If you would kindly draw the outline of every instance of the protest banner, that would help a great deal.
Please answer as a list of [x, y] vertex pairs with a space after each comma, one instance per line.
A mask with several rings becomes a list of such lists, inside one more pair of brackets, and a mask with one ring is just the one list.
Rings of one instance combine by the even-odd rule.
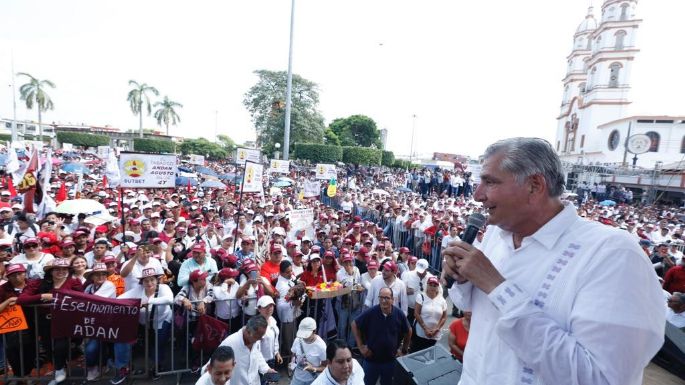
[[101, 159], [107, 159], [109, 156], [109, 152], [112, 150], [110, 146], [98, 146], [97, 149], [97, 156]]
[[119, 187], [126, 188], [175, 188], [175, 178], [177, 170], [176, 159], [176, 155], [164, 155], [133, 153], [122, 153], [119, 160], [119, 164], [121, 180]]
[[53, 338], [71, 338], [75, 337], [96, 338], [104, 341], [129, 343], [136, 341], [140, 308], [140, 299], [112, 299], [70, 290], [60, 290], [55, 293], [51, 315], [52, 319], [51, 328]]
[[307, 198], [316, 197], [320, 195], [321, 186], [319, 182], [315, 181], [313, 181], [305, 180], [303, 184], [304, 190], [304, 198]]
[[62, 143], [62, 150], [67, 151], [72, 151], [73, 149], [73, 144], [69, 143]]
[[5, 308], [0, 314], [0, 334], [3, 334], [28, 329], [28, 325], [21, 307], [17, 305], [10, 305]]
[[262, 185], [263, 169], [263, 165], [247, 161], [245, 165], [245, 171], [244, 175], [242, 188], [242, 192], [261, 192], [263, 187]]
[[189, 163], [192, 164], [199, 165], [203, 166], [205, 163], [205, 157], [201, 155], [190, 154], [189, 157]]
[[315, 233], [313, 225], [314, 221], [314, 214], [313, 209], [297, 209], [289, 211], [289, 222], [290, 224], [289, 239], [296, 239], [303, 231], [308, 236], [313, 239], [315, 238]]
[[290, 171], [290, 161], [280, 160], [271, 160], [270, 163], [270, 167], [269, 172], [272, 173], [277, 173], [288, 174]]
[[257, 163], [261, 163], [261, 154], [260, 150], [255, 149], [243, 148], [237, 148], [236, 153], [236, 163], [239, 165], [244, 165], [246, 161]]
[[317, 164], [315, 169], [316, 173], [315, 178], [319, 180], [324, 180], [337, 179], [337, 175], [336, 166], [331, 164]]

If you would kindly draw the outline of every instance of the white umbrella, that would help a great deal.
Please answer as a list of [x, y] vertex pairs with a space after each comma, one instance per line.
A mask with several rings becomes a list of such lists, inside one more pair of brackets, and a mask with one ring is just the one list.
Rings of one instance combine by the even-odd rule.
[[104, 205], [95, 200], [89, 199], [77, 199], [73, 200], [68, 200], [62, 203], [54, 210], [58, 213], [75, 215], [80, 213], [93, 214], [105, 213], [108, 212]]
[[385, 195], [390, 195], [387, 191], [380, 189], [375, 189], [371, 191], [372, 194]]
[[86, 223], [92, 224], [96, 226], [99, 226], [108, 222], [113, 222], [118, 220], [118, 218], [113, 216], [108, 212], [104, 212], [96, 215], [92, 215], [85, 218], [84, 221]]

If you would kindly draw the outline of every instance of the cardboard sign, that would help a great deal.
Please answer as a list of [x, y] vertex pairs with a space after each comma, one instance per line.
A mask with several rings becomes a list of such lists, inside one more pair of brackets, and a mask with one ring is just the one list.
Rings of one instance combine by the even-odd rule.
[[18, 305], [10, 305], [5, 308], [0, 314], [0, 334], [3, 334], [28, 329], [28, 325], [23, 312], [22, 308]]
[[324, 180], [337, 179], [337, 173], [335, 165], [327, 164], [317, 164], [315, 169], [316, 173], [316, 179], [320, 180]]
[[289, 239], [296, 239], [298, 234], [299, 233], [304, 232], [312, 239], [314, 239], [316, 234], [315, 233], [313, 225], [314, 221], [314, 216], [313, 209], [297, 209], [290, 211], [289, 218], [290, 228], [289, 235]]
[[272, 173], [277, 173], [288, 174], [290, 170], [290, 161], [282, 160], [271, 160], [270, 165], [270, 170], [268, 170]]
[[121, 176], [120, 187], [125, 188], [175, 188], [175, 177], [177, 172], [176, 155], [161, 155], [134, 153], [122, 153], [119, 160], [120, 176]]
[[320, 195], [321, 186], [319, 182], [315, 181], [313, 181], [305, 180], [303, 184], [304, 190], [304, 195], [303, 193], [304, 198], [307, 198], [316, 197]]
[[104, 341], [129, 343], [137, 340], [137, 333], [140, 308], [140, 299], [111, 299], [70, 290], [59, 290], [56, 294], [51, 312], [52, 318], [51, 326], [53, 338], [71, 338], [75, 337], [96, 338]]
[[245, 148], [237, 148], [236, 153], [236, 163], [239, 165], [244, 165], [246, 161], [257, 163], [261, 163], [261, 154], [260, 150]]
[[190, 157], [189, 162], [191, 164], [199, 165], [203, 166], [205, 163], [205, 158], [203, 157], [205, 156], [192, 154], [188, 156]]
[[250, 162], [246, 162], [245, 167], [245, 173], [244, 171], [242, 190], [244, 192], [261, 192], [263, 187], [262, 183], [263, 169], [263, 165], [255, 163]]
[[109, 157], [109, 153], [111, 150], [110, 146], [98, 146], [97, 149], [97, 154], [100, 159], [106, 159]]

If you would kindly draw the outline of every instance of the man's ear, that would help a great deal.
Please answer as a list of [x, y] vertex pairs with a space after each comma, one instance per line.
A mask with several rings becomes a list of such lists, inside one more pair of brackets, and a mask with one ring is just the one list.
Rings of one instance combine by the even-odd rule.
[[535, 174], [528, 177], [527, 185], [530, 194], [538, 195], [542, 193], [543, 194], [547, 194], [547, 186], [545, 178], [542, 174]]

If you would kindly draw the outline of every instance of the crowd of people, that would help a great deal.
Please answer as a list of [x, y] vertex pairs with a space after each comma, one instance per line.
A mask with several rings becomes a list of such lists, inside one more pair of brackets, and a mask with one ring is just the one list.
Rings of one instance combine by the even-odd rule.
[[[181, 368], [197, 374], [200, 383], [251, 385], [277, 381], [277, 369], [286, 367], [295, 385], [330, 382], [374, 385], [379, 378], [383, 385], [391, 384], [396, 357], [432, 346], [447, 333], [448, 349], [461, 360], [471, 326], [471, 311], [449, 324], [445, 282], [440, 276], [443, 251], [462, 234], [470, 215], [481, 210], [481, 203], [473, 200], [474, 180], [468, 171], [409, 170], [363, 167], [339, 168], [337, 196], [327, 198], [324, 180], [319, 197], [301, 197], [303, 183], [314, 178], [309, 168], [292, 166], [290, 187], [270, 188], [276, 176], [265, 177], [265, 194], [241, 194], [236, 185], [209, 189], [183, 185], [173, 189], [119, 189], [103, 184], [104, 163], [83, 178], [54, 169], [44, 193], [59, 201], [60, 189], [69, 188], [66, 200], [78, 198], [100, 201], [110, 212], [65, 214], [51, 211], [36, 215], [8, 185], [0, 194], [0, 272], [0, 311], [17, 303], [25, 308], [30, 329], [7, 334], [3, 350], [6, 366], [17, 377], [28, 377], [34, 370], [49, 367], [56, 383], [66, 380], [71, 358], [83, 357], [87, 381], [98, 380], [106, 369], [114, 368], [111, 384], [121, 384], [136, 368], [136, 360], [146, 354], [142, 341], [148, 342], [152, 379]], [[670, 319], [685, 327], [685, 261], [682, 257], [684, 223], [679, 208], [654, 206], [602, 205], [590, 196], [574, 208], [580, 216], [622, 230], [643, 247], [669, 294]], [[108, 298], [141, 299], [139, 342], [108, 344], [97, 339], [51, 338], [49, 305], [59, 289], [69, 289]], [[209, 315], [227, 326], [227, 336], [215, 350], [207, 352], [192, 346], [201, 317]], [[335, 281], [349, 289], [349, 294], [327, 299], [311, 299], [306, 289]], [[298, 209], [312, 209], [314, 220], [303, 229], [295, 229], [289, 214]], [[239, 167], [226, 162], [209, 162], [205, 165], [218, 173], [239, 172]], [[168, 356], [176, 348], [188, 351], [189, 361], [175, 362]], [[474, 243], [477, 247], [483, 239], [484, 227]], [[74, 162], [84, 153], [71, 153]], [[361, 366], [351, 355], [361, 356]], [[200, 181], [209, 176], [197, 172]]]

